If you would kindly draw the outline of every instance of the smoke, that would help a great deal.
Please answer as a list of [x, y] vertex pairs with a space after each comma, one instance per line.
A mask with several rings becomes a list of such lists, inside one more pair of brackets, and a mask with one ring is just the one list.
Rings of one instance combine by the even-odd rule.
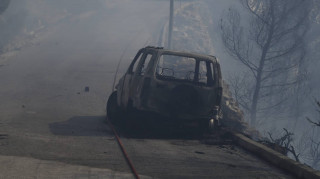
[[11, 0], [2, 0], [0, 3], [0, 15], [6, 10], [9, 5], [10, 1]]
[[[46, 57], [50, 54], [50, 63], [61, 63], [61, 66], [71, 63], [77, 64], [79, 68], [83, 69], [101, 65], [101, 69], [110, 72], [114, 72], [120, 58], [123, 54], [123, 60], [120, 66], [120, 76], [126, 69], [139, 48], [148, 45], [158, 45], [159, 36], [165, 24], [169, 18], [169, 1], [162, 0], [68, 0], [12, 0], [7, 8], [1, 15], [0, 26], [0, 47], [3, 54], [12, 51], [21, 51], [32, 48], [34, 49], [34, 53], [30, 53], [24, 57], [26, 60], [34, 58], [40, 58], [36, 55], [41, 54]], [[208, 26], [212, 43], [214, 54], [220, 61], [222, 67], [223, 75], [225, 79], [231, 74], [241, 72], [243, 68], [229, 56], [223, 46], [221, 40], [219, 23], [223, 13], [231, 6], [236, 7], [241, 7], [238, 1], [227, 1], [223, 0], [211, 1], [207, 0], [208, 7], [207, 8], [212, 21]], [[310, 70], [310, 87], [313, 91], [313, 96], [318, 97], [319, 82], [318, 78], [319, 74], [318, 68], [320, 64], [318, 58], [319, 50], [319, 24], [314, 24], [308, 37], [309, 41], [308, 54], [317, 54], [309, 56], [311, 64], [309, 68]], [[176, 0], [175, 3], [175, 9], [179, 9], [183, 4], [189, 2]], [[305, 111], [311, 111], [314, 109], [310, 107]], [[200, 39], [192, 39], [196, 42]], [[312, 103], [312, 100], [305, 98]], [[47, 60], [42, 62], [46, 64]]]
[[[158, 34], [168, 15], [168, 3], [164, 1], [135, 1], [125, 0], [121, 1], [111, 0], [96, 0], [92, 1], [84, 0], [70, 0], [66, 1], [62, 0], [13, 0], [5, 13], [2, 14], [0, 34], [2, 47], [9, 44], [14, 38], [21, 38], [27, 35], [33, 35], [37, 36], [39, 42], [46, 43], [65, 44], [66, 48], [75, 49], [98, 50], [96, 49], [106, 50], [110, 50], [119, 54], [123, 51], [125, 45], [130, 41], [135, 48], [129, 48], [135, 51], [145, 44], [156, 45], [151, 43]], [[116, 61], [117, 59], [111, 59]]]

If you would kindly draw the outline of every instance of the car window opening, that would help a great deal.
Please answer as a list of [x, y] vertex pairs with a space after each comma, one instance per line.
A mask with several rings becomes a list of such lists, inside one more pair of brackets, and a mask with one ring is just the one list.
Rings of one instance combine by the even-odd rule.
[[140, 75], [144, 75], [148, 68], [149, 68], [149, 64], [152, 58], [152, 54], [147, 54], [147, 55], [143, 63], [141, 68]]
[[135, 58], [129, 67], [128, 73], [131, 74], [132, 74], [137, 70], [138, 66], [139, 63], [143, 55], [142, 51], [141, 53], [140, 51], [136, 56]]
[[191, 57], [183, 56], [172, 55], [162, 54], [159, 59], [156, 70], [156, 75], [158, 79], [167, 80], [172, 80], [192, 82], [201, 85], [211, 86], [214, 85], [214, 67], [212, 62], [206, 60], [196, 59]]

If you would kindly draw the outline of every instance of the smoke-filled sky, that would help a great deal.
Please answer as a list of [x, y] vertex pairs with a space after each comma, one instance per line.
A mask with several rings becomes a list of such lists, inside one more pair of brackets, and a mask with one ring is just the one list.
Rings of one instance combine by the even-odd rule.
[[[1, 52], [0, 61], [0, 98], [7, 103], [0, 103], [0, 113], [9, 116], [18, 113], [9, 111], [18, 108], [19, 103], [27, 104], [34, 108], [41, 109], [45, 106], [56, 105], [48, 101], [49, 97], [66, 93], [71, 95], [63, 100], [63, 104], [68, 104], [62, 110], [83, 112], [82, 108], [86, 109], [86, 114], [94, 114], [98, 112], [104, 112], [106, 98], [111, 91], [114, 74], [118, 63], [121, 58], [120, 73], [116, 79], [125, 71], [138, 49], [148, 45], [158, 46], [161, 35], [169, 19], [169, 0], [11, 0], [7, 9], [0, 14], [0, 48]], [[228, 55], [222, 43], [219, 23], [224, 14], [230, 7], [237, 8], [243, 16], [242, 20], [244, 25], [248, 25], [248, 15], [238, 1], [232, 0], [214, 0], [193, 1], [175, 0], [175, 10], [179, 11], [188, 2], [199, 2], [206, 3], [204, 11], [198, 10], [197, 14], [206, 14], [203, 18], [209, 23], [203, 23], [209, 31], [213, 55], [217, 56], [220, 61], [224, 79], [228, 81], [229, 74], [240, 74], [244, 67]], [[305, 97], [304, 116], [317, 117], [313, 103], [313, 97], [320, 99], [319, 61], [320, 39], [319, 23], [313, 22], [307, 35], [306, 42], [309, 64], [308, 68], [309, 80], [308, 84], [310, 89], [309, 96]], [[75, 91], [87, 85], [93, 88], [93, 96], [83, 99], [87, 104], [80, 104], [77, 97], [72, 96]], [[196, 16], [193, 23], [185, 24], [190, 31], [189, 37], [193, 37], [191, 33], [202, 30], [194, 29], [198, 25]], [[188, 39], [196, 44], [202, 36], [196, 36], [197, 39]], [[179, 26], [184, 27], [184, 21], [175, 21]], [[190, 12], [186, 9], [185, 15], [191, 14], [195, 12]], [[178, 49], [183, 51], [190, 48]], [[290, 123], [286, 120], [283, 124]]]
[[[167, 21], [169, 17], [169, 1], [162, 1], [156, 0], [152, 1], [144, 0], [136, 1], [124, 0], [120, 1], [110, 0], [96, 0], [92, 1], [82, 0], [71, 0], [67, 1], [59, 0], [55, 1], [47, 0], [34, 0], [30, 1], [26, 0], [11, 0], [9, 7], [2, 16], [2, 24], [1, 33], [2, 39], [1, 43], [5, 46], [13, 38], [20, 34], [27, 35], [34, 33], [39, 36], [39, 41], [44, 42], [49, 42], [69, 44], [68, 47], [73, 48], [97, 49], [93, 43], [102, 48], [108, 49], [113, 48], [123, 51], [127, 43], [141, 43], [134, 48], [136, 50], [145, 45], [158, 45], [157, 42], [160, 32]], [[215, 40], [219, 41], [219, 31], [218, 24], [222, 10], [228, 8], [229, 4], [239, 4], [232, 1], [215, 1], [218, 2], [208, 9], [212, 13], [215, 29], [214, 36]], [[185, 1], [175, 1], [175, 9], [181, 8]], [[106, 45], [106, 41], [111, 42], [112, 47]], [[129, 56], [133, 56], [135, 52], [133, 49]], [[224, 64], [224, 59], [219, 57]], [[114, 59], [108, 59], [109, 61]]]
[[[1, 28], [0, 33], [1, 38], [0, 43], [3, 54], [1, 58], [2, 65], [6, 65], [6, 62], [16, 58], [15, 55], [22, 54], [25, 61], [32, 59], [39, 59], [40, 54], [44, 59], [47, 55], [51, 63], [66, 63], [67, 59], [74, 59], [73, 63], [79, 63], [84, 65], [99, 65], [106, 61], [108, 62], [108, 70], [114, 70], [119, 60], [123, 60], [120, 66], [120, 72], [124, 72], [132, 58], [138, 49], [147, 45], [158, 45], [159, 37], [169, 18], [169, 1], [163, 0], [74, 0], [11, 0], [8, 8], [1, 14], [0, 21]], [[245, 16], [241, 19], [246, 24], [246, 14], [238, 1], [229, 0], [229, 1], [218, 0], [216, 1], [198, 1], [207, 3], [206, 12], [206, 20], [212, 22], [207, 24], [210, 35], [213, 48], [213, 55], [217, 56], [220, 60], [224, 77], [228, 81], [228, 75], [241, 72], [242, 68], [241, 64], [235, 61], [227, 54], [221, 41], [221, 35], [219, 23], [223, 15], [230, 7], [237, 8]], [[319, 24], [314, 23], [310, 26], [311, 30], [306, 43], [310, 54], [318, 51], [319, 37]], [[310, 76], [311, 76], [312, 87], [318, 88], [317, 82], [318, 76], [317, 70], [319, 63], [316, 58], [311, 56]], [[187, 3], [192, 1], [175, 0], [175, 10], [178, 11]], [[185, 24], [191, 28], [197, 24]], [[197, 43], [200, 39], [188, 39]], [[175, 24], [184, 24], [176, 21], [175, 20]], [[43, 60], [44, 64], [50, 63]], [[61, 57], [55, 58], [56, 54]]]

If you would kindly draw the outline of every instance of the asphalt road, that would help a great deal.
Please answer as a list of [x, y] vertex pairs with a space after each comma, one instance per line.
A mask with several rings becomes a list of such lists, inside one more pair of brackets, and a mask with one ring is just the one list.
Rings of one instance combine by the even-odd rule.
[[[156, 4], [148, 3], [141, 7], [138, 2], [129, 4], [118, 12], [94, 13], [81, 19], [66, 19], [58, 24], [48, 27], [47, 31], [42, 34], [34, 45], [22, 49], [0, 66], [0, 156], [17, 156], [59, 162], [68, 164], [108, 169], [112, 171], [130, 173], [130, 169], [126, 163], [110, 128], [105, 120], [105, 105], [107, 98], [110, 93], [116, 66], [119, 59], [124, 54], [120, 72], [124, 71], [137, 50], [147, 44], [154, 45], [161, 27], [166, 22], [168, 5], [167, 1], [157, 1]], [[161, 128], [159, 133], [142, 127], [137, 130], [144, 131], [138, 135], [128, 135], [124, 129], [120, 129], [120, 134], [124, 144], [139, 174], [157, 178], [292, 178], [284, 173], [243, 150], [231, 145], [211, 145], [204, 143], [200, 136], [188, 132], [176, 133], [166, 133], [167, 128]], [[0, 164], [0, 170], [11, 170]], [[85, 91], [85, 87], [89, 87], [89, 91]]]

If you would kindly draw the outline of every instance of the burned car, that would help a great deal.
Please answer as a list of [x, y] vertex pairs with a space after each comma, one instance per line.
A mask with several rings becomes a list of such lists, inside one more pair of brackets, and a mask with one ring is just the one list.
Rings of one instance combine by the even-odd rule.
[[169, 118], [178, 123], [197, 123], [200, 127], [214, 128], [219, 123], [219, 114], [222, 95], [222, 83], [220, 67], [217, 59], [213, 56], [169, 50], [158, 47], [146, 47], [139, 50], [133, 60], [124, 76], [119, 81], [114, 92], [110, 96], [107, 103], [107, 115], [109, 119], [114, 120], [120, 115], [131, 110], [144, 111], [156, 113]]

